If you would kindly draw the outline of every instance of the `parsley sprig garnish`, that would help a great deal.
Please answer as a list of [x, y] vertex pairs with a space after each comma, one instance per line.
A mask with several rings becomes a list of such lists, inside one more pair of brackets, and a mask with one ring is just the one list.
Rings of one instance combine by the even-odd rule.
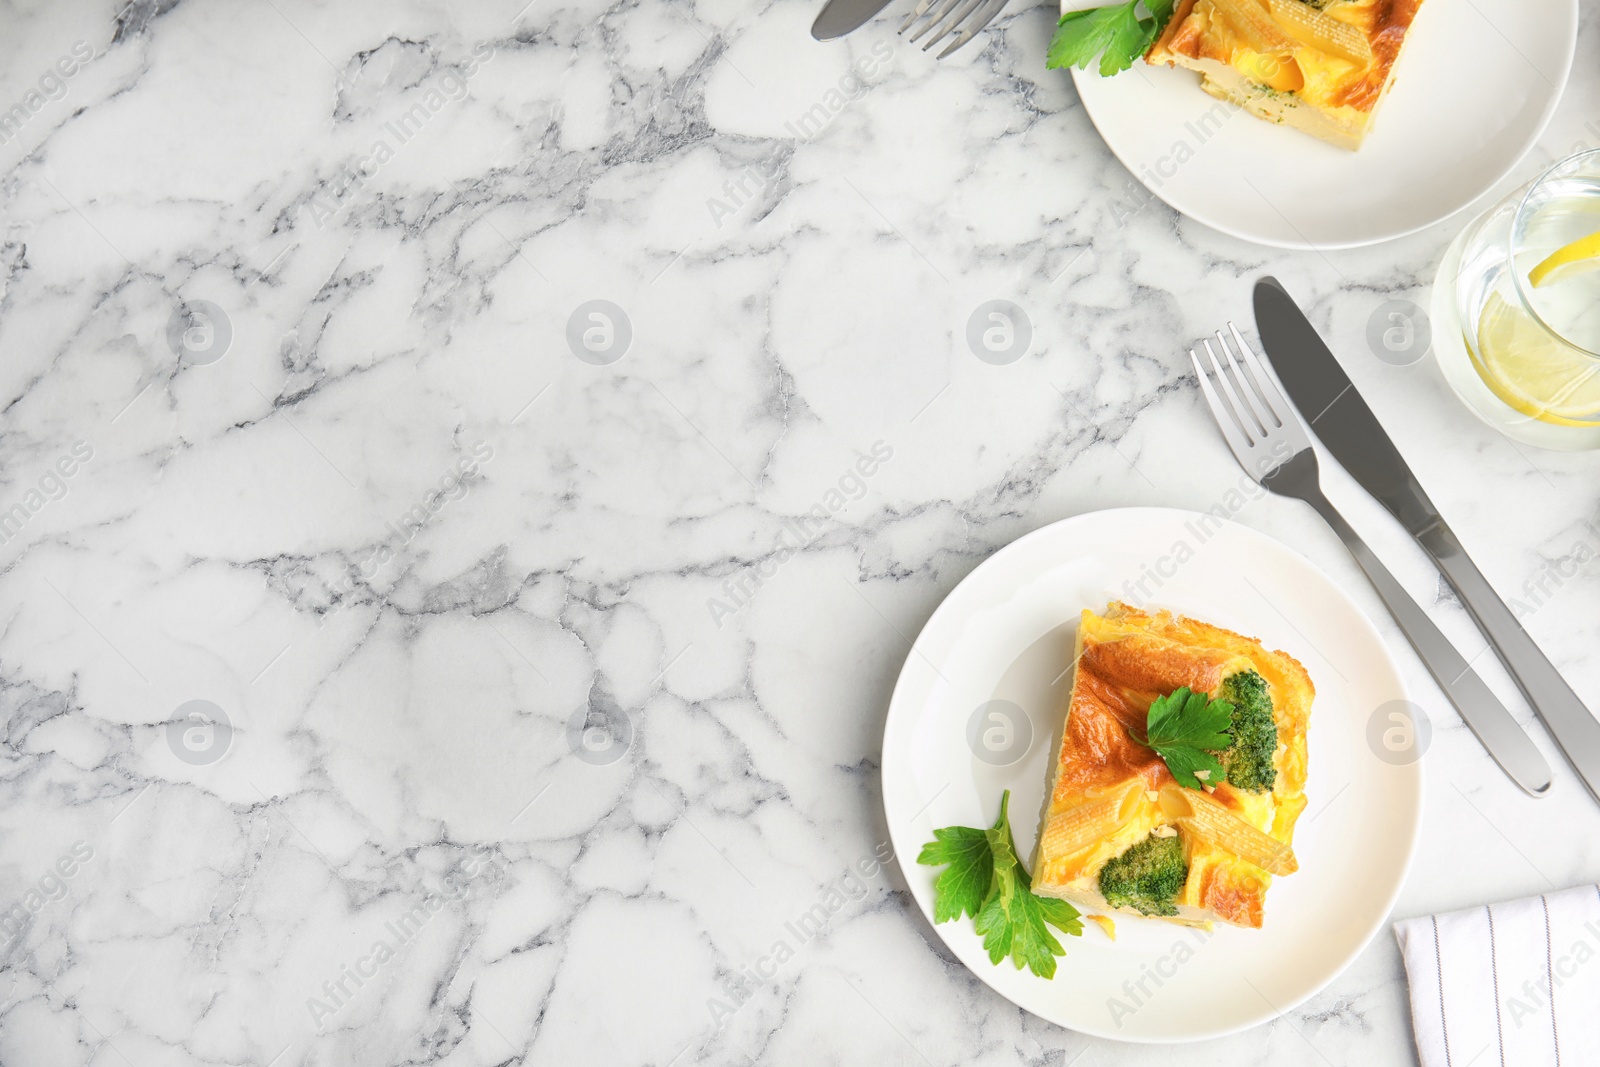
[[1018, 970], [1026, 966], [1035, 974], [1048, 979], [1054, 976], [1057, 958], [1066, 952], [1047, 927], [1052, 926], [1068, 934], [1080, 937], [1083, 929], [1079, 911], [1067, 901], [1033, 895], [1029, 874], [1018, 859], [1008, 819], [1009, 789], [1002, 794], [999, 817], [988, 830], [954, 826], [934, 830], [935, 840], [924, 845], [917, 863], [948, 868], [935, 880], [935, 923], [941, 923], [970, 914], [994, 965], [1009, 956]]
[[1233, 706], [1228, 702], [1183, 687], [1152, 702], [1148, 711], [1145, 744], [1157, 751], [1180, 786], [1197, 790], [1206, 785], [1216, 786], [1226, 778], [1223, 766], [1214, 753], [1225, 749], [1230, 745]]
[[1062, 15], [1047, 52], [1047, 68], [1079, 67], [1086, 70], [1098, 56], [1101, 76], [1110, 76], [1125, 70], [1148, 51], [1172, 15], [1175, 0], [1143, 0], [1149, 17], [1140, 17], [1137, 11], [1140, 0], [1130, 0], [1126, 3], [1070, 12]]

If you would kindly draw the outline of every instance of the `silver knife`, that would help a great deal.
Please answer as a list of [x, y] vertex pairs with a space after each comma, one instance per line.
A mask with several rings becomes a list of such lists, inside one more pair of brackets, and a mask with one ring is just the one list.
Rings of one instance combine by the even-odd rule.
[[844, 36], [868, 22], [888, 4], [889, 0], [828, 0], [816, 19], [811, 29], [812, 36], [819, 41], [828, 41]]
[[1280, 381], [1330, 453], [1403, 525], [1434, 561], [1592, 795], [1600, 801], [1600, 725], [1529, 636], [1471, 560], [1335, 358], [1281, 284], [1265, 276], [1255, 284], [1254, 303], [1259, 336]]

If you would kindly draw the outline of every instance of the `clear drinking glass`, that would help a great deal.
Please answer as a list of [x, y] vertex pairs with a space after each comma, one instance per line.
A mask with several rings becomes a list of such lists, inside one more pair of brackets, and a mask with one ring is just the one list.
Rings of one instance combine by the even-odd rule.
[[1591, 150], [1562, 159], [1467, 227], [1446, 252], [1433, 289], [1434, 345], [1441, 371], [1456, 393], [1479, 417], [1511, 438], [1542, 448], [1569, 450], [1600, 448], [1600, 150]]

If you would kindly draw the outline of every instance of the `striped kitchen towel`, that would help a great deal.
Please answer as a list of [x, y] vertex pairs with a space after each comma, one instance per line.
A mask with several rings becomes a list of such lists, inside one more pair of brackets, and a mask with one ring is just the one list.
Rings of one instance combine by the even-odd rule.
[[1540, 1067], [1545, 1064], [1578, 1067], [1600, 1064], [1600, 886], [1590, 885], [1521, 900], [1397, 922], [1394, 927], [1408, 974], [1413, 1025], [1421, 1067]]

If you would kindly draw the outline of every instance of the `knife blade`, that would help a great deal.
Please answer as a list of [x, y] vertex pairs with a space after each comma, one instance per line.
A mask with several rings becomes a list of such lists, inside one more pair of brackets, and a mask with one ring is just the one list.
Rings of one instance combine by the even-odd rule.
[[1281, 284], [1269, 275], [1255, 283], [1254, 306], [1259, 336], [1278, 379], [1322, 443], [1350, 474], [1402, 524], [1438, 567], [1590, 793], [1600, 802], [1600, 725], [1530, 637], [1470, 559], [1328, 347]]
[[889, 0], [828, 0], [817, 17], [811, 29], [812, 37], [819, 41], [833, 40], [848, 34], [866, 23], [888, 5]]

